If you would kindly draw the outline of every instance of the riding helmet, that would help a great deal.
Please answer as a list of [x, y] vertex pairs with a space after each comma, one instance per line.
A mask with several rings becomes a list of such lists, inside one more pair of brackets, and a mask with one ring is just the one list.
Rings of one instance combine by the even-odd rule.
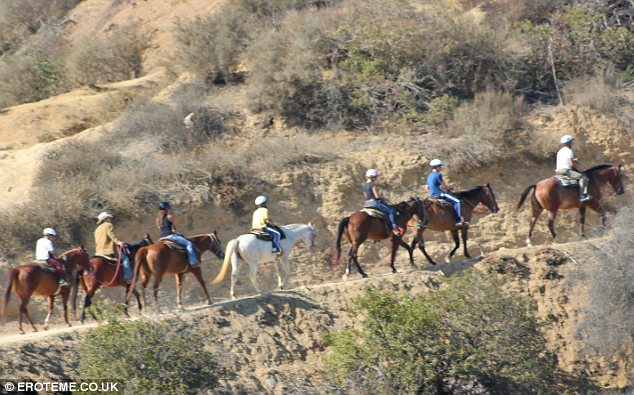
[[266, 196], [260, 195], [255, 200], [255, 205], [259, 206], [265, 204], [268, 200]]
[[164, 210], [172, 209], [169, 203], [170, 202], [164, 201], [159, 204], [159, 209]]
[[46, 235], [57, 236], [56, 231], [52, 228], [45, 228], [43, 231], [43, 235]]

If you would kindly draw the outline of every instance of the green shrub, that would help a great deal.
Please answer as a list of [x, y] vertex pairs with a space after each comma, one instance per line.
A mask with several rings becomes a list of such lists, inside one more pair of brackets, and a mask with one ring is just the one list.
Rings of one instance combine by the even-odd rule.
[[544, 339], [525, 299], [509, 291], [504, 291], [502, 282], [475, 271], [449, 278], [445, 287], [428, 295], [415, 298], [390, 292], [385, 293], [371, 287], [366, 290], [365, 295], [356, 301], [351, 312], [360, 318], [358, 326], [325, 336], [330, 350], [325, 359], [330, 378], [335, 382], [334, 389], [346, 393], [379, 393], [386, 394], [407, 393], [428, 394], [460, 392], [462, 386], [487, 389], [495, 393], [536, 393], [553, 392], [558, 380], [555, 359], [546, 351]]
[[211, 389], [217, 386], [219, 369], [213, 354], [205, 349], [205, 345], [209, 341], [210, 333], [193, 331], [185, 321], [171, 322], [155, 322], [142, 320], [131, 322], [122, 322], [115, 319], [111, 319], [87, 334], [80, 347], [80, 360], [78, 370], [81, 377], [93, 380], [117, 380], [125, 383], [124, 392], [129, 394], [148, 393], [175, 394], [190, 394], [199, 389]]

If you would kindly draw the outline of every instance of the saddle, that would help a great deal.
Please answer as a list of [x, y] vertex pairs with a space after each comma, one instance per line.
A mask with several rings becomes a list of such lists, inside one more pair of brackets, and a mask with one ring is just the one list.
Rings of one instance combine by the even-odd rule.
[[93, 257], [97, 258], [101, 258], [106, 262], [110, 264], [116, 264], [118, 260], [118, 257], [114, 256], [104, 255], [96, 255]]
[[58, 272], [55, 266], [51, 265], [46, 262], [38, 261], [32, 261], [31, 263], [38, 266], [42, 270], [45, 272], [48, 272], [53, 274], [57, 274]]
[[[265, 241], [269, 241], [271, 242], [273, 241], [273, 237], [272, 235], [261, 230], [252, 229], [249, 233], [255, 235], [257, 239]], [[285, 239], [285, 234], [279, 227], [275, 227], [276, 230], [280, 232], [280, 240]]]
[[382, 219], [382, 220], [387, 219], [387, 214], [375, 208], [369, 207], [364, 207], [364, 208], [359, 211], [361, 211], [365, 212], [370, 216], [375, 218]]
[[169, 248], [175, 251], [180, 252], [184, 252], [186, 253], [187, 251], [185, 246], [181, 244], [176, 242], [168, 237], [167, 238], [163, 238], [159, 239], [159, 242], [165, 245]]
[[424, 200], [425, 206], [426, 209], [430, 207], [432, 206], [430, 205], [435, 205], [441, 208], [446, 208], [451, 207], [451, 203], [441, 198], [437, 197], [429, 197]]
[[553, 177], [555, 177], [560, 187], [565, 188], [579, 188], [579, 180], [565, 175], [556, 175]]

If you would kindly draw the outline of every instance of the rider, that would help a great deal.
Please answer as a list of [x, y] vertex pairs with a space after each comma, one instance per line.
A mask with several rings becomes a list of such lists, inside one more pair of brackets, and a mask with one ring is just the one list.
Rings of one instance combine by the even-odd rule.
[[66, 273], [64, 263], [55, 257], [55, 250], [52, 239], [56, 236], [56, 231], [52, 228], [45, 228], [43, 231], [43, 237], [39, 239], [36, 244], [36, 260], [39, 261], [44, 262], [55, 267], [59, 278], [58, 284], [61, 286], [67, 286], [69, 285], [65, 278]]
[[156, 224], [160, 231], [160, 238], [168, 238], [184, 246], [187, 251], [189, 263], [191, 267], [196, 267], [200, 265], [200, 263], [193, 245], [190, 241], [180, 234], [177, 233], [173, 215], [169, 213], [171, 206], [168, 201], [164, 201], [159, 204], [159, 212], [156, 218]]
[[268, 200], [267, 197], [260, 195], [255, 200], [255, 205], [259, 207], [254, 212], [252, 218], [252, 230], [256, 230], [263, 231], [269, 234], [273, 237], [273, 242], [272, 253], [281, 253], [280, 246], [281, 233], [276, 228], [274, 224], [269, 217], [269, 212], [266, 204]]
[[445, 183], [441, 173], [444, 163], [438, 159], [433, 159], [429, 163], [433, 170], [428, 175], [426, 179], [430, 197], [439, 197], [451, 203], [454, 213], [456, 222], [455, 226], [464, 226], [468, 224], [464, 219], [461, 212], [461, 201], [449, 193], [454, 192], [454, 189]]
[[115, 235], [111, 221], [113, 217], [109, 212], [101, 212], [97, 217], [97, 227], [94, 232], [95, 244], [95, 255], [100, 256], [105, 256], [115, 258], [119, 256], [116, 251], [115, 244], [119, 246], [119, 250], [122, 266], [122, 271], [125, 282], [129, 283], [132, 279], [132, 271], [130, 257], [126, 252], [127, 246]]
[[402, 233], [396, 221], [396, 210], [389, 204], [385, 203], [385, 199], [379, 192], [375, 182], [380, 173], [375, 169], [368, 169], [366, 172], [366, 181], [363, 187], [364, 193], [366, 200], [364, 206], [367, 207], [373, 207], [387, 214], [392, 226], [393, 231], [396, 235], [400, 235]]
[[559, 175], [564, 175], [574, 179], [578, 180], [581, 191], [580, 202], [588, 202], [591, 198], [588, 194], [588, 189], [589, 179], [586, 174], [578, 170], [578, 162], [571, 148], [572, 146], [572, 142], [576, 139], [570, 135], [565, 135], [560, 138], [560, 143], [562, 146], [557, 153], [556, 172]]

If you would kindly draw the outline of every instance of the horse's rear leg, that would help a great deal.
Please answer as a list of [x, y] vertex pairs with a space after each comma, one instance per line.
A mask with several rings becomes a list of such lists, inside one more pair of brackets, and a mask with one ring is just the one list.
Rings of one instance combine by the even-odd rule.
[[155, 274], [154, 278], [153, 289], [153, 298], [155, 306], [158, 312], [159, 310], [160, 312], [160, 307], [158, 301], [158, 297], [160, 284], [162, 280], [162, 274]]
[[358, 271], [362, 276], [362, 277], [367, 278], [368, 276], [363, 270], [358, 261], [358, 257], [357, 253], [361, 243], [357, 241], [356, 241], [352, 243], [352, 246], [350, 250], [349, 256], [348, 267], [347, 265], [346, 275], [349, 275], [351, 271], [351, 264], [353, 261]]
[[19, 329], [22, 334], [26, 333], [23, 329], [22, 324], [22, 315], [26, 316], [27, 320], [28, 320], [32, 327], [34, 332], [38, 331], [34, 323], [29, 314], [27, 307], [30, 298], [30, 294], [29, 296], [24, 296], [26, 297], [20, 299], [19, 310], [20, 314], [19, 315]]
[[249, 263], [249, 277], [253, 286], [255, 289], [257, 294], [261, 294], [261, 290], [258, 283], [257, 278], [258, 267], [258, 263], [257, 262], [253, 264]]
[[[83, 323], [85, 319], [85, 312], [87, 308], [88, 308], [92, 305], [91, 301], [96, 291], [96, 286], [97, 282], [95, 281], [90, 288], [86, 292], [84, 299], [81, 316], [81, 323]], [[94, 320], [98, 320], [91, 308], [89, 311], [91, 315]]]
[[531, 201], [532, 203], [532, 218], [531, 216], [529, 231], [528, 236], [526, 240], [527, 246], [532, 246], [532, 242], [531, 240], [533, 231], [537, 221], [543, 210], [543, 209], [539, 204], [539, 203]]
[[585, 234], [584, 229], [586, 213], [586, 207], [582, 205], [579, 209], [579, 226], [580, 234], [582, 238], [587, 238]]
[[452, 258], [455, 253], [455, 251], [459, 248], [460, 242], [458, 231], [457, 229], [454, 229], [450, 231], [455, 244], [454, 247], [445, 260], [446, 263], [450, 263]]
[[54, 296], [49, 296], [47, 297], [48, 309], [47, 316], [45, 320], [44, 326], [44, 330], [47, 330], [49, 325], [50, 319], [52, 316], [53, 312], [54, 300]]
[[240, 269], [240, 261], [237, 255], [237, 253], [233, 253], [231, 257], [232, 270], [231, 277], [230, 292], [230, 296], [232, 299], [236, 299], [235, 285], [236, 285]]
[[[139, 292], [134, 288], [133, 288], [132, 292], [136, 299], [138, 308], [140, 312], [142, 310], [142, 306]], [[126, 299], [125, 304], [125, 310], [126, 316], [129, 316], [128, 307], [128, 302]], [[126, 284], [125, 287], [126, 291], [126, 295], [128, 294], [130, 290], [131, 284]]]
[[412, 247], [418, 244], [419, 248], [426, 258], [431, 265], [436, 265], [436, 263], [430, 256], [426, 251], [425, 246], [423, 235], [423, 230], [420, 230], [419, 232], [412, 243]]
[[210, 303], [210, 297], [205, 283], [202, 277], [202, 272], [200, 267], [196, 268], [193, 268], [192, 271], [193, 274], [201, 286], [204, 292], [206, 298], [205, 302], [208, 306]]

